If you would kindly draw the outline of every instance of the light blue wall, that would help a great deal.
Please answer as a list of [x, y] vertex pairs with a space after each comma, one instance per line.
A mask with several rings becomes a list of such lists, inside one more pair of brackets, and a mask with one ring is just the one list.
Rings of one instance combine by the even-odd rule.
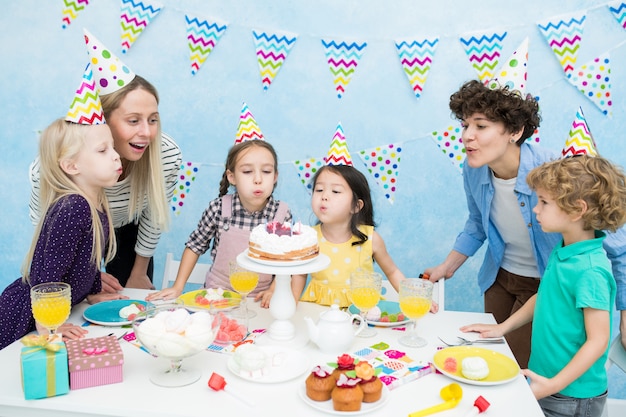
[[[601, 1], [528, 0], [523, 2], [441, 0], [433, 1], [401, 0], [238, 0], [159, 0], [166, 6], [126, 55], [120, 53], [119, 0], [93, 0], [64, 31], [61, 27], [61, 1], [20, 0], [4, 4], [0, 19], [0, 202], [0, 289], [19, 276], [19, 268], [32, 236], [27, 210], [29, 191], [27, 168], [36, 153], [37, 131], [65, 113], [87, 60], [81, 28], [85, 27], [120, 56], [125, 63], [156, 85], [161, 95], [160, 109], [164, 129], [181, 145], [184, 159], [203, 164], [180, 215], [174, 218], [171, 230], [162, 237], [156, 256], [156, 275], [160, 281], [166, 251], [178, 256], [207, 203], [216, 196], [226, 152], [233, 142], [242, 101], [246, 101], [266, 137], [278, 150], [280, 175], [276, 196], [288, 202], [297, 218], [312, 222], [308, 193], [299, 182], [292, 160], [324, 156], [337, 123], [341, 120], [357, 167], [363, 168], [356, 151], [390, 143], [404, 142], [396, 202], [391, 205], [372, 181], [378, 229], [396, 262], [409, 277], [443, 260], [464, 221], [466, 211], [461, 176], [429, 137], [431, 131], [443, 129], [453, 123], [447, 106], [448, 98], [464, 81], [477, 77], [460, 45], [459, 37], [469, 32], [508, 32], [502, 54], [503, 62], [526, 37], [530, 37], [528, 90], [539, 97], [543, 118], [540, 133], [542, 144], [560, 150], [578, 107], [582, 106], [601, 153], [618, 163], [626, 161], [623, 133], [626, 126], [626, 56], [623, 44], [626, 34]], [[613, 106], [613, 118], [604, 116], [565, 79], [559, 65], [537, 28], [536, 22], [580, 10], [588, 10], [578, 64], [582, 64], [605, 52], [611, 53]], [[268, 91], [262, 91], [251, 33], [253, 28], [297, 33], [297, 43]], [[435, 57], [421, 98], [416, 99], [400, 66], [393, 42], [396, 38], [440, 38]], [[321, 45], [322, 38], [368, 41], [368, 46], [343, 99], [337, 99]], [[185, 12], [227, 21], [229, 28], [196, 76], [191, 76], [184, 21]], [[447, 282], [447, 309], [481, 311], [483, 304], [474, 280], [482, 257], [482, 251]]]

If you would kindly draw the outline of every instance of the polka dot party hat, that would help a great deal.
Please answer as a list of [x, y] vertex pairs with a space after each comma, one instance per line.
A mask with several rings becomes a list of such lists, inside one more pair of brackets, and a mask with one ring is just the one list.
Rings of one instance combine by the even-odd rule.
[[579, 107], [563, 149], [562, 150], [562, 158], [585, 154], [589, 156], [597, 156], [598, 154], [595, 142], [588, 126], [581, 107]]
[[334, 134], [329, 151], [325, 160], [325, 165], [344, 165], [353, 166], [352, 159], [350, 154], [348, 150], [346, 139], [341, 123], [339, 123]]
[[251, 140], [264, 140], [264, 136], [259, 127], [253, 115], [249, 109], [247, 104], [244, 101], [239, 119], [239, 123], [236, 135], [235, 144]]
[[90, 64], [88, 63], [84, 72], [81, 83], [75, 93], [74, 98], [67, 113], [65, 120], [73, 123], [91, 125], [105, 124], [105, 120], [94, 75]]
[[108, 48], [101, 43], [98, 39], [84, 28], [84, 36], [90, 61], [96, 80], [96, 84], [100, 91], [101, 96], [117, 91], [132, 81], [135, 77], [135, 73], [128, 67]]
[[511, 91], [515, 90], [520, 92], [522, 97], [526, 97], [527, 72], [528, 50], [528, 38], [526, 38], [505, 64], [501, 67], [494, 78], [486, 83], [491, 90], [507, 87]]

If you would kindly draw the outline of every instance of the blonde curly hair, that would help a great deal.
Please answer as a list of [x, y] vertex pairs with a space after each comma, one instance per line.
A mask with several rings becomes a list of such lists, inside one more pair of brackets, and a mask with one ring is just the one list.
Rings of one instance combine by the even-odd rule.
[[607, 230], [614, 232], [626, 223], [626, 177], [622, 169], [601, 156], [592, 157], [585, 155], [578, 155], [545, 163], [531, 171], [527, 177], [527, 182], [533, 190], [542, 189], [549, 193], [559, 207], [568, 214], [580, 213], [581, 207], [578, 201], [583, 200], [587, 205], [588, 209], [582, 216], [585, 230]]

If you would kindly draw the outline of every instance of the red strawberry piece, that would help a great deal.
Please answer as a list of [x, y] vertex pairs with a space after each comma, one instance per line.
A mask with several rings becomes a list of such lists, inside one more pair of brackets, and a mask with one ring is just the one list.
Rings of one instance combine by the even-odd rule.
[[135, 320], [133, 319], [135, 318], [137, 314], [133, 313], [134, 314], [130, 314], [127, 319], [129, 321]]

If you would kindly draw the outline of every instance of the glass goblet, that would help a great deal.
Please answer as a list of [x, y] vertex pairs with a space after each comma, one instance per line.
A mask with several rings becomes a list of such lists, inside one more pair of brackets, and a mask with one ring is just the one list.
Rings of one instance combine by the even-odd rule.
[[412, 326], [410, 331], [406, 334], [398, 339], [401, 344], [410, 347], [421, 347], [426, 346], [427, 342], [424, 338], [418, 336], [416, 328], [416, 321], [427, 313], [430, 309], [432, 302], [432, 297], [433, 283], [427, 280], [421, 279], [406, 279], [400, 282], [399, 297], [399, 302], [400, 308], [404, 315], [410, 319]]
[[[369, 310], [377, 305], [381, 297], [382, 275], [376, 272], [360, 271], [356, 271], [351, 274], [350, 279], [350, 298], [355, 307], [358, 309], [362, 320], [367, 323], [366, 317]], [[357, 336], [362, 337], [374, 337], [378, 332], [367, 325]]]
[[31, 288], [30, 292], [32, 313], [35, 321], [48, 330], [50, 334], [49, 340], [53, 339], [56, 331], [69, 317], [71, 308], [71, 288], [69, 284], [62, 282], [49, 282], [35, 285]]
[[252, 318], [256, 316], [256, 312], [248, 310], [247, 299], [248, 295], [257, 287], [259, 279], [259, 274], [248, 270], [242, 267], [235, 261], [231, 261], [229, 266], [230, 266], [229, 280], [233, 290], [240, 294], [242, 299], [240, 305], [240, 316], [246, 318]]

